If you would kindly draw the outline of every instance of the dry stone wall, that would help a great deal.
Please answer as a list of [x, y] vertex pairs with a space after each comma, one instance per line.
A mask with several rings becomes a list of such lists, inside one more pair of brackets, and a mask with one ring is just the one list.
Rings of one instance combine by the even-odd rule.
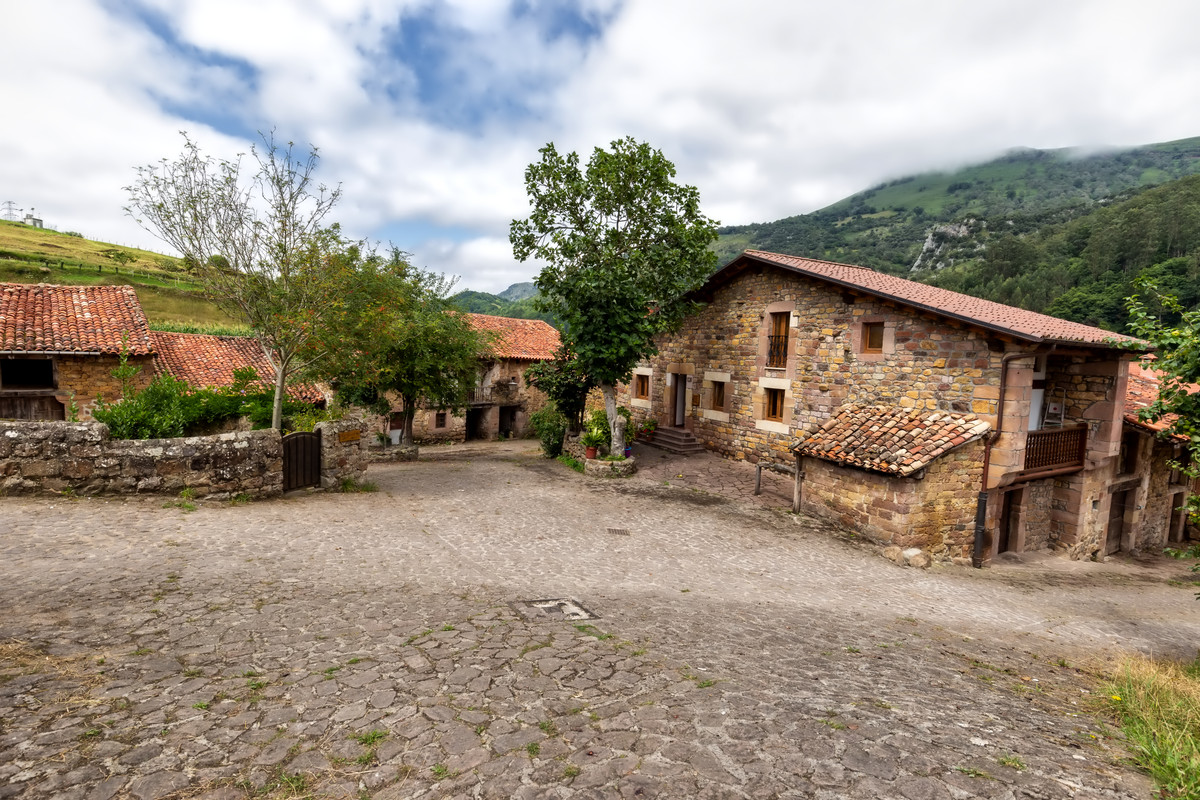
[[[150, 440], [111, 439], [106, 425], [94, 422], [0, 422], [0, 494], [33, 494], [69, 491], [85, 495], [152, 493], [174, 495], [189, 488], [194, 496], [221, 499], [243, 494], [257, 499], [283, 493], [283, 459], [281, 439], [277, 430], [237, 431], [208, 436]], [[322, 423], [322, 487], [335, 488], [347, 477], [361, 480], [369, 462], [359, 419]]]
[[277, 430], [224, 433], [216, 436], [150, 440], [111, 440], [107, 426], [101, 423], [35, 422], [0, 422], [0, 490], [8, 494], [61, 492], [68, 489], [80, 494], [177, 493], [190, 488], [195, 496], [229, 497], [240, 494], [261, 497], [279, 494], [282, 489], [282, 450]]

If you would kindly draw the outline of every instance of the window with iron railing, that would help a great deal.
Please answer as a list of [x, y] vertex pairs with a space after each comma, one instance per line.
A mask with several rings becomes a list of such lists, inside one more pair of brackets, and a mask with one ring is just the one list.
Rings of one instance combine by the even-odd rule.
[[771, 328], [768, 343], [767, 367], [776, 368], [782, 368], [786, 367], [788, 355], [788, 334], [790, 318], [790, 312], [772, 313], [770, 317]]

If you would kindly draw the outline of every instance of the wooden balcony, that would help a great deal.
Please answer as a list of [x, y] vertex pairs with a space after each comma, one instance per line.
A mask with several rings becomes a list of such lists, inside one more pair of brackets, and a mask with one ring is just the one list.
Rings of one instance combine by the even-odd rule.
[[1029, 431], [1027, 435], [1023, 472], [1043, 472], [1065, 470], [1073, 468], [1083, 469], [1086, 450], [1088, 427], [1085, 425]]

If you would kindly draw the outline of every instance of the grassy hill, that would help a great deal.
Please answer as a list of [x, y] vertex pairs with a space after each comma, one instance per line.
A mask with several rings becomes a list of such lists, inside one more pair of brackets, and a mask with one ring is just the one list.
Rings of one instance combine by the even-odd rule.
[[1016, 224], [1052, 213], [1063, 219], [1083, 214], [1112, 199], [1200, 172], [1200, 137], [1113, 152], [1085, 154], [1077, 150], [1016, 150], [991, 161], [950, 172], [925, 173], [890, 181], [853, 195], [815, 212], [766, 223], [721, 228], [717, 251], [723, 264], [747, 247], [859, 264], [894, 274], [907, 273], [918, 261], [937, 225], [977, 218]]
[[198, 285], [192, 282], [183, 270], [178, 259], [158, 253], [89, 240], [75, 234], [35, 228], [19, 223], [0, 220], [0, 282], [41, 283], [64, 285], [133, 285], [152, 327], [184, 330], [197, 329], [234, 332], [239, 330], [231, 319], [203, 296]]

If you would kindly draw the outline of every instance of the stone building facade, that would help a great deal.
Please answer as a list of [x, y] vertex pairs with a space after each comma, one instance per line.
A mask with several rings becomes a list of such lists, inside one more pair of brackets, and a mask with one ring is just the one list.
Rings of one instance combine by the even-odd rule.
[[[706, 447], [730, 458], [793, 464], [793, 448], [848, 406], [870, 406], [980, 420], [990, 429], [978, 443], [944, 455], [913, 476], [892, 476], [882, 484], [869, 466], [805, 456], [803, 508], [826, 513], [853, 528], [888, 541], [899, 535], [937, 556], [962, 556], [969, 542], [971, 554], [982, 562], [1002, 551], [1053, 547], [1076, 557], [1104, 554], [1111, 484], [1120, 448], [1127, 367], [1138, 341], [1112, 333], [889, 276], [863, 268], [749, 250], [713, 276], [695, 295], [706, 304], [677, 333], [660, 338], [657, 356], [638, 365], [621, 396], [638, 420], [648, 417], [691, 433]], [[894, 505], [925, 506], [930, 497], [944, 499], [939, 511], [906, 513], [903, 526], [882, 526], [874, 498], [886, 492]], [[984, 524], [976, 536], [975, 514], [981, 491], [986, 497]]]
[[146, 318], [131, 286], [68, 286], [16, 284], [0, 284], [0, 418], [35, 420], [91, 419], [98, 395], [109, 401], [121, 398], [122, 384], [112, 373], [120, 364], [120, 354], [125, 351], [129, 365], [141, 369], [130, 381], [132, 388], [142, 389], [154, 378], [153, 345]]
[[559, 344], [559, 333], [545, 321], [508, 318], [477, 314], [466, 314], [467, 319], [473, 327], [494, 337], [491, 357], [480, 362], [476, 385], [462, 414], [442, 409], [420, 409], [413, 420], [413, 439], [419, 443], [458, 442], [469, 440], [493, 440], [499, 438], [518, 438], [530, 435], [529, 417], [546, 404], [545, 394], [525, 381], [524, 371], [535, 363], [553, 358]]

